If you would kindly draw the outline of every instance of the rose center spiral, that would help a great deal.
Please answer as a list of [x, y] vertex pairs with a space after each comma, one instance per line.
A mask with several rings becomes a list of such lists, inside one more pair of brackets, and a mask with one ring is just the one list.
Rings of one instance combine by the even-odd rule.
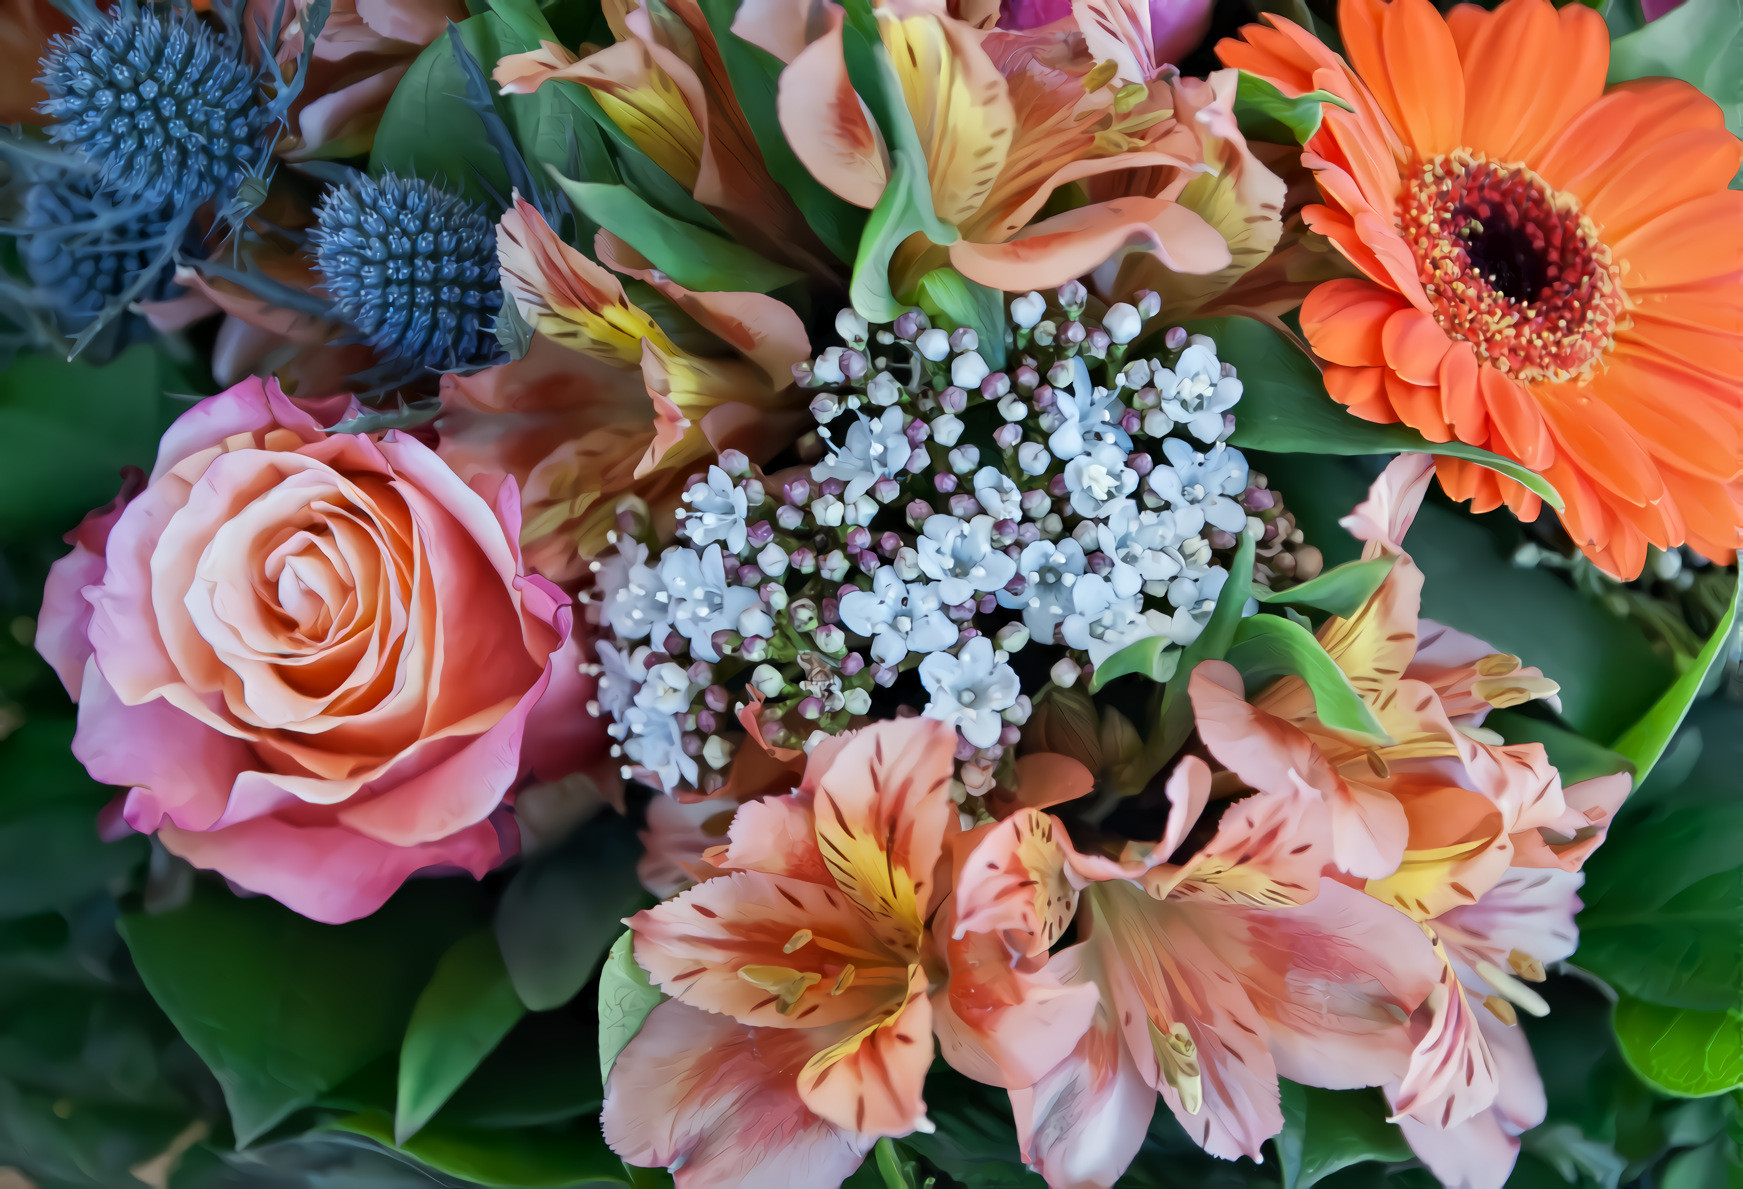
[[1400, 229], [1410, 246], [1437, 321], [1453, 339], [1471, 342], [1482, 360], [1524, 382], [1568, 380], [1588, 376], [1613, 345], [1615, 332], [1625, 324], [1627, 305], [1609, 249], [1575, 199], [1550, 187], [1526, 166], [1494, 163], [1461, 149], [1420, 163], [1406, 183], [1400, 209]]

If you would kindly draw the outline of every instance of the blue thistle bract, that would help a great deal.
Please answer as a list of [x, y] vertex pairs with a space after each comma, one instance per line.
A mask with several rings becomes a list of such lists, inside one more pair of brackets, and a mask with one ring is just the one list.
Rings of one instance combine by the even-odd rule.
[[156, 265], [157, 275], [145, 283], [134, 300], [158, 302], [182, 291], [173, 283], [173, 262], [157, 263], [167, 237], [177, 234], [176, 206], [168, 204], [137, 213], [127, 208], [115, 208], [96, 194], [89, 176], [69, 176], [36, 181], [25, 191], [18, 228], [20, 257], [26, 273], [39, 294], [46, 298], [63, 332], [74, 333], [89, 324], [145, 270]]
[[142, 7], [126, 0], [99, 18], [51, 41], [41, 80], [49, 97], [39, 108], [51, 120], [50, 137], [80, 151], [96, 167], [98, 188], [116, 196], [186, 206], [229, 194], [259, 163], [273, 117], [263, 102], [264, 73], [249, 61], [241, 44], [183, 11]]
[[329, 192], [322, 202], [314, 235], [318, 269], [342, 317], [386, 360], [444, 369], [465, 369], [490, 363], [502, 353], [491, 326], [501, 301], [494, 224], [481, 207], [422, 180], [387, 175], [378, 180], [365, 179]]

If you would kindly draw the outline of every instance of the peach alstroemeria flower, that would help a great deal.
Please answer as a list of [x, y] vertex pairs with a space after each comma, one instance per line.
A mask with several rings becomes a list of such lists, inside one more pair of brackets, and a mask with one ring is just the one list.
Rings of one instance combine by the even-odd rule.
[[539, 49], [506, 56], [495, 66], [494, 80], [507, 93], [530, 93], [553, 80], [586, 86], [608, 119], [655, 164], [714, 214], [738, 240], [768, 258], [819, 276], [833, 276], [837, 269], [788, 194], [771, 176], [746, 117], [735, 96], [711, 28], [695, 0], [669, 0], [653, 5], [606, 5], [617, 43], [579, 58], [557, 43], [543, 41]]
[[[945, 251], [916, 236], [896, 254], [892, 288], [905, 293], [931, 268], [948, 262], [973, 281], [1008, 291], [1048, 288], [1088, 273], [1117, 252], [1139, 246], [1177, 273], [1210, 274], [1230, 264], [1230, 249], [1214, 228], [1177, 198], [1203, 164], [1196, 130], [1176, 119], [1168, 88], [1136, 82], [1116, 87], [1111, 69], [1096, 64], [1079, 36], [1050, 32], [980, 31], [919, 0], [903, 0], [877, 8], [877, 24], [925, 156], [934, 211], [962, 237]], [[846, 201], [871, 208], [893, 172], [888, 151], [849, 80], [843, 55], [841, 13], [830, 11], [828, 29], [794, 58], [780, 78], [780, 122], [796, 154], [814, 176]], [[1153, 183], [1035, 221], [1060, 188], [1115, 171], [1142, 171]]]
[[[1225, 240], [1231, 257], [1226, 266], [1206, 274], [1175, 271], [1154, 253], [1133, 250], [1116, 255], [1095, 271], [1096, 288], [1117, 301], [1145, 289], [1157, 292], [1163, 304], [1157, 319], [1177, 321], [1200, 315], [1250, 272], [1268, 260], [1282, 239], [1287, 185], [1256, 155], [1240, 131], [1233, 111], [1239, 72], [1225, 69], [1203, 79], [1169, 78], [1166, 83], [1173, 100], [1175, 119], [1196, 130], [1203, 171], [1191, 175], [1175, 201], [1202, 217]], [[1089, 179], [1085, 188], [1092, 199], [1112, 198], [1120, 192], [1162, 185], [1161, 176], [1135, 183], [1130, 175], [1114, 174]]]
[[1247, 795], [1226, 808], [1208, 843], [1178, 864], [1170, 862], [1211, 802], [1211, 771], [1191, 755], [1179, 764], [1167, 786], [1170, 808], [1163, 836], [1154, 846], [1127, 845], [1117, 858], [1077, 850], [1059, 818], [1021, 808], [988, 833], [964, 865], [958, 888], [958, 931], [998, 932], [1029, 953], [1045, 953], [1074, 918], [1082, 941], [1054, 958], [1101, 992], [1098, 1013], [1072, 1054], [1029, 1088], [1012, 1091], [1024, 1156], [1055, 1187], [1112, 1186], [1142, 1142], [1158, 1092], [1192, 1137], [1214, 1155], [1259, 1157], [1262, 1142], [1281, 1128], [1277, 1076], [1337, 1087], [1374, 1084], [1400, 1076], [1410, 1050], [1394, 1025], [1430, 994], [1436, 970], [1429, 945], [1410, 919], [1340, 883], [1321, 878], [1331, 856], [1323, 809], [1310, 788]]
[[[785, 303], [758, 293], [695, 293], [678, 286], [614, 237], [601, 232], [596, 248], [618, 273], [644, 281], [718, 342], [719, 355], [701, 355], [680, 345], [649, 314], [629, 300], [617, 275], [563, 242], [530, 204], [518, 199], [499, 224], [499, 254], [505, 288], [524, 319], [538, 332], [525, 359], [471, 376], [443, 377], [442, 453], [460, 469], [507, 469], [523, 482], [529, 557], [542, 573], [561, 578], [580, 577], [586, 560], [604, 547], [618, 498], [634, 494], [669, 512], [694, 463], [729, 445], [741, 445], [754, 456], [765, 454], [781, 420], [801, 406], [791, 382], [791, 366], [810, 354], [803, 326]], [[765, 440], [761, 448], [746, 440], [753, 426]]]
[[[1459, 440], [1509, 456], [1545, 476], [1566, 501], [1561, 520], [1579, 547], [1604, 570], [1627, 579], [1640, 573], [1649, 541], [1662, 549], [1685, 542], [1719, 561], [1743, 545], [1743, 285], [1743, 193], [1727, 189], [1743, 157], [1718, 105], [1682, 80], [1644, 79], [1605, 88], [1610, 38], [1598, 12], [1539, 0], [1509, 0], [1492, 11], [1461, 4], [1443, 18], [1428, 0], [1344, 0], [1338, 14], [1349, 63], [1287, 19], [1271, 17], [1218, 47], [1225, 64], [1253, 71], [1292, 95], [1324, 87], [1355, 110], [1330, 109], [1304, 154], [1326, 201], [1306, 215], [1362, 275], [1315, 289], [1300, 311], [1305, 336], [1327, 363], [1328, 391], [1361, 418], [1404, 422], [1434, 441]], [[1483, 511], [1505, 502], [1527, 521], [1541, 510], [1536, 494], [1471, 463], [1448, 459], [1437, 465], [1447, 492]]]
[[[1477, 906], [1518, 867], [1572, 871], [1600, 840], [1629, 783], [1620, 773], [1564, 788], [1539, 744], [1504, 745], [1480, 725], [1488, 709], [1547, 695], [1554, 687], [1541, 674], [1471, 638], [1416, 619], [1422, 576], [1400, 546], [1432, 473], [1426, 456], [1409, 456], [1395, 461], [1344, 525], [1365, 544], [1366, 557], [1394, 556], [1394, 567], [1367, 604], [1348, 620], [1334, 617], [1319, 629], [1319, 640], [1388, 733], [1385, 739], [1352, 736], [1321, 723], [1304, 683], [1287, 677], [1246, 700], [1238, 673], [1222, 662], [1204, 662], [1192, 673], [1190, 689], [1200, 735], [1213, 757], [1255, 788], [1279, 789], [1307, 784], [1323, 799], [1333, 821], [1333, 855], [1340, 869], [1365, 881], [1366, 892], [1422, 924], [1441, 962], [1440, 985], [1410, 1029], [1416, 1044], [1409, 1070], [1393, 1092], [1395, 1111], [1442, 1132], [1493, 1107], [1502, 1088], [1487, 1032], [1457, 970], [1458, 938], [1441, 935], [1435, 922]], [[1489, 994], [1534, 1008], [1538, 1001], [1486, 957], [1468, 960]], [[1539, 962], [1523, 951], [1518, 962]]]
[[[1057, 1060], [1083, 1029], [1093, 1004], [1090, 994], [1062, 989], [1044, 974], [1015, 969], [982, 938], [948, 951], [931, 929], [935, 917], [947, 916], [951, 844], [960, 827], [949, 789], [954, 769], [954, 735], [930, 719], [884, 722], [826, 741], [812, 752], [799, 790], [739, 808], [724, 845], [706, 856], [718, 874], [632, 919], [636, 960], [674, 1001], [654, 1011], [608, 1081], [604, 1128], [610, 1144], [632, 1162], [676, 1167], [680, 1186], [739, 1184], [730, 1174], [759, 1168], [758, 1184], [828, 1189], [853, 1169], [842, 1151], [863, 1153], [876, 1138], [929, 1129], [921, 1094], [937, 1028], [947, 1056], [963, 1068], [1019, 1086], [1041, 1052]], [[780, 1126], [747, 1126], [717, 1100], [740, 1101], [753, 1096]], [[672, 1030], [695, 1030], [704, 1016], [719, 1036], [709, 1045], [679, 1045]], [[730, 1079], [719, 1077], [717, 1047], [744, 1056]], [[658, 1078], [639, 1074], [653, 1051], [660, 1053]], [[944, 976], [953, 961], [961, 971], [960, 995]]]

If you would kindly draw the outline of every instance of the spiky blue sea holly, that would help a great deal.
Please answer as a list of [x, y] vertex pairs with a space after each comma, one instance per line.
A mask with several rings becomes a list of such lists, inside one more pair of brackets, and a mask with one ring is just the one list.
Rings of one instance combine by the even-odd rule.
[[188, 238], [174, 204], [159, 205], [142, 213], [120, 212], [95, 192], [92, 177], [77, 174], [46, 178], [30, 185], [25, 191], [17, 227], [20, 258], [26, 274], [63, 332], [72, 335], [86, 326], [149, 270], [133, 300], [158, 302], [182, 291], [173, 281], [174, 265], [166, 248], [191, 245], [168, 242]]
[[484, 366], [504, 357], [492, 323], [501, 303], [494, 222], [481, 206], [446, 192], [427, 181], [388, 174], [379, 179], [360, 178], [347, 186], [331, 189], [320, 204], [314, 236], [317, 267], [341, 317], [389, 364], [459, 371]]
[[267, 157], [276, 116], [263, 97], [267, 74], [249, 58], [239, 38], [207, 24], [185, 9], [125, 1], [50, 42], [40, 81], [48, 97], [38, 109], [51, 120], [49, 137], [77, 151], [95, 167], [97, 189], [117, 197], [185, 209], [232, 194], [244, 177], [256, 172]]

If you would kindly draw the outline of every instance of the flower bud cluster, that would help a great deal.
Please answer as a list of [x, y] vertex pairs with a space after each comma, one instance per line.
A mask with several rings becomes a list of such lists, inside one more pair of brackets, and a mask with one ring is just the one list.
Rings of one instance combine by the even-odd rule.
[[598, 567], [600, 702], [630, 774], [674, 791], [719, 789], [732, 756], [753, 730], [771, 747], [800, 747], [864, 717], [919, 712], [954, 726], [966, 791], [988, 784], [1046, 684], [1071, 687], [1126, 646], [1158, 636], [1177, 649], [1199, 636], [1228, 577], [1226, 564], [1242, 533], [1264, 542], [1272, 574], [1295, 570], [1293, 521], [1228, 440], [1243, 388], [1210, 339], [1177, 329], [1142, 338], [1159, 305], [1153, 294], [1089, 317], [1081, 285], [1065, 285], [1051, 300], [1033, 292], [1012, 301], [1009, 350], [983, 351], [975, 330], [937, 328], [917, 309], [881, 327], [844, 310], [835, 323], [843, 342], [796, 369], [798, 383], [816, 391], [810, 407], [825, 451], [816, 464], [765, 477], [732, 450], [685, 491], [677, 542], [656, 556], [646, 541], [625, 539]]

